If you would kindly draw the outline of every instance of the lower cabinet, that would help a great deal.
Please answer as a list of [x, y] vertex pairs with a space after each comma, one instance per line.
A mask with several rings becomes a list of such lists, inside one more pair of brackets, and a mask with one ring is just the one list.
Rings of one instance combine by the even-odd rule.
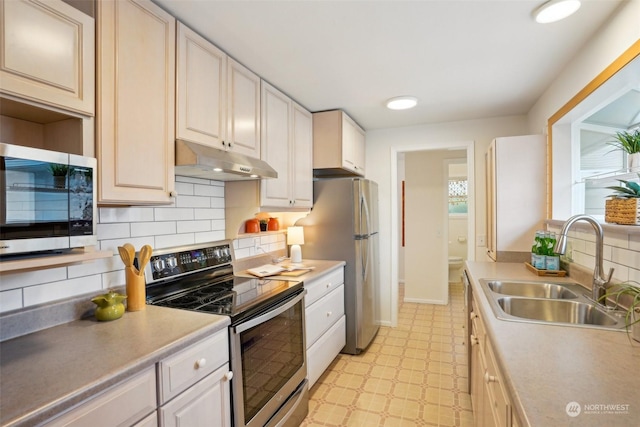
[[125, 426], [148, 427], [178, 426], [201, 427], [231, 427], [231, 412], [230, 381], [233, 374], [229, 371], [228, 332], [224, 329], [162, 360], [156, 365], [147, 368], [132, 378], [117, 384], [99, 395], [89, 399], [60, 416], [47, 422], [46, 426], [103, 427]]
[[344, 307], [344, 267], [339, 268], [305, 283], [307, 294], [305, 298], [305, 318], [308, 375], [309, 387], [312, 387], [345, 345], [346, 341], [346, 335]]
[[470, 389], [475, 425], [477, 427], [518, 427], [519, 423], [513, 411], [509, 394], [505, 388], [503, 380], [504, 376], [499, 370], [496, 362], [492, 345], [485, 332], [485, 327], [474, 299], [472, 299], [470, 312], [471, 324], [469, 339], [471, 355], [471, 368]]

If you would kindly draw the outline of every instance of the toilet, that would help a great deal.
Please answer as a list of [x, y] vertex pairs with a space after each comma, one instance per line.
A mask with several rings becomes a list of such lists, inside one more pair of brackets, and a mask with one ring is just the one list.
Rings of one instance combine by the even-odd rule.
[[448, 267], [449, 265], [448, 274], [448, 283], [456, 283], [461, 281], [461, 270], [463, 262], [463, 258], [456, 256], [448, 256]]

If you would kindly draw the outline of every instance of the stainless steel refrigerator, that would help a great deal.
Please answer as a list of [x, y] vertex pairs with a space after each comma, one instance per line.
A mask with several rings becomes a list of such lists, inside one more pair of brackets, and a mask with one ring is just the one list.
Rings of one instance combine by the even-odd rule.
[[359, 178], [337, 178], [314, 181], [314, 205], [309, 215], [295, 223], [304, 226], [304, 236], [303, 257], [309, 259], [342, 260], [346, 261], [345, 274], [346, 344], [342, 353], [357, 354], [366, 349], [375, 336], [379, 328], [379, 308], [378, 303], [379, 283], [378, 188], [375, 182]]

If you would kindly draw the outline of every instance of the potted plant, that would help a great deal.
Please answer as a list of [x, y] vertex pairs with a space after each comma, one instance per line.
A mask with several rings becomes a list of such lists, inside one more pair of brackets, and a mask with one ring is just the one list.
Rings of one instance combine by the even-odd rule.
[[266, 219], [260, 219], [260, 231], [267, 231], [268, 224], [268, 220]]
[[[640, 184], [632, 181], [622, 180], [618, 181], [623, 185], [606, 187], [615, 191], [615, 193], [607, 196], [611, 198], [605, 201], [605, 222], [629, 225], [636, 225], [640, 224]], [[640, 179], [640, 172], [638, 176]]]
[[622, 132], [616, 132], [615, 141], [608, 143], [611, 145], [626, 152], [628, 156], [627, 158], [628, 166], [627, 164], [629, 170], [635, 170], [640, 167], [640, 129], [637, 129], [631, 132], [626, 131]]
[[627, 281], [613, 286], [606, 294], [599, 298], [599, 302], [609, 298], [615, 301], [616, 306], [620, 306], [620, 302], [626, 310], [625, 320], [625, 324], [627, 331], [633, 339], [640, 342], [640, 283], [633, 281]]
[[66, 177], [68, 173], [68, 169], [69, 169], [68, 165], [60, 164], [50, 164], [49, 168], [54, 178], [54, 187], [59, 188], [66, 188]]

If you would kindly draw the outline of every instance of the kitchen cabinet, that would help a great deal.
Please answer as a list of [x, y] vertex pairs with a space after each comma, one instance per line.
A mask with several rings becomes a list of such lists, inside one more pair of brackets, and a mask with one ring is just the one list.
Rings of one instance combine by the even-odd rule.
[[503, 380], [504, 376], [500, 371], [496, 362], [492, 345], [486, 334], [486, 330], [476, 302], [472, 296], [469, 314], [471, 321], [471, 328], [468, 339], [471, 353], [471, 367], [470, 390], [475, 423], [475, 427], [511, 427], [519, 425], [513, 410], [509, 395], [505, 388]]
[[228, 56], [220, 49], [183, 24], [178, 22], [177, 31], [177, 80], [176, 137], [216, 148], [235, 152], [260, 159], [260, 78], [245, 67]]
[[162, 361], [158, 365], [159, 378], [158, 393], [160, 402], [159, 415], [159, 425], [163, 427], [183, 425], [194, 426], [204, 426], [213, 425], [225, 427], [231, 427], [231, 414], [230, 381], [233, 374], [229, 371], [228, 334], [226, 328]]
[[305, 298], [305, 332], [307, 351], [307, 363], [309, 387], [311, 388], [346, 344], [346, 320], [344, 312], [344, 267], [341, 267], [304, 283], [307, 294]]
[[148, 204], [170, 204], [174, 185], [175, 93], [175, 19], [149, 0], [97, 1], [97, 101], [96, 146], [99, 176], [98, 203], [105, 204], [141, 205]]
[[541, 135], [522, 136], [497, 138], [492, 141], [486, 154], [487, 228], [487, 254], [492, 261], [520, 262], [529, 260], [531, 247], [536, 230], [542, 229], [545, 217], [546, 197], [546, 155], [545, 138]]
[[365, 176], [365, 131], [343, 111], [338, 110], [313, 113], [313, 139], [314, 143], [313, 160], [313, 168], [315, 176], [348, 175]]
[[33, 1], [12, 0], [0, 2], [0, 19], [2, 23], [2, 59], [0, 63], [0, 92], [4, 95], [90, 116], [95, 114], [95, 20], [61, 0]]
[[155, 367], [150, 367], [132, 378], [118, 384], [112, 387], [103, 393], [80, 404], [63, 415], [47, 422], [46, 425], [54, 427], [63, 426], [73, 426], [82, 427], [90, 425], [98, 427], [102, 426], [107, 427], [117, 425], [137, 425], [142, 426], [153, 425], [157, 405], [156, 396], [156, 378]]
[[266, 179], [261, 181], [260, 198], [260, 207], [279, 208], [311, 208], [313, 200], [312, 163], [313, 151], [312, 116], [309, 112], [271, 85], [262, 81], [262, 120], [261, 157], [277, 171], [278, 177], [274, 179]]

